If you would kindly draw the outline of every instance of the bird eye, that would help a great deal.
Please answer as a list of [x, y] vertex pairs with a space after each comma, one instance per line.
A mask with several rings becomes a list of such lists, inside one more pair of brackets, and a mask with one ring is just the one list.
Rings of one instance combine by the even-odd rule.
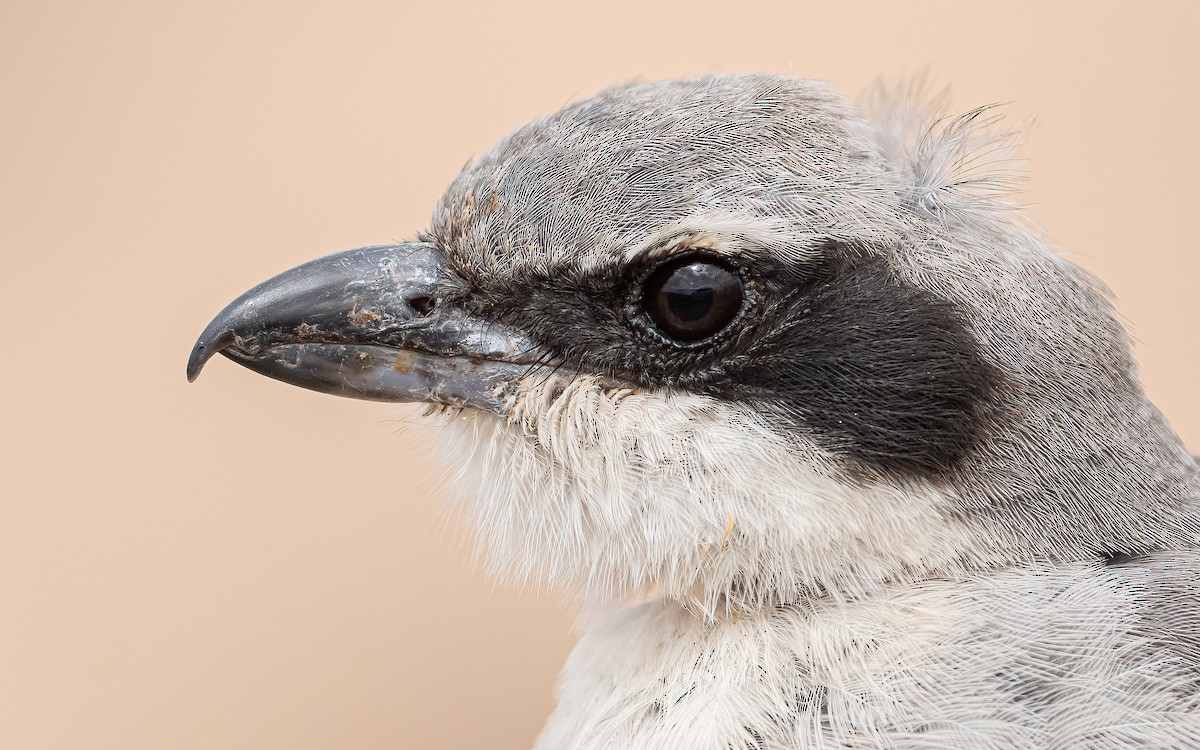
[[692, 256], [665, 263], [649, 277], [644, 289], [643, 300], [644, 309], [663, 334], [676, 341], [690, 343], [710, 337], [723, 329], [734, 319], [741, 308], [744, 297], [743, 283], [739, 276], [722, 265]]

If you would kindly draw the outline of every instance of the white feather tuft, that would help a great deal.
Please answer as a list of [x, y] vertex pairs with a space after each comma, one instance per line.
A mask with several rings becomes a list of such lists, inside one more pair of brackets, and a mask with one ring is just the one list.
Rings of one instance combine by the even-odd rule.
[[947, 114], [949, 95], [947, 88], [931, 94], [925, 81], [919, 79], [907, 86], [875, 86], [864, 99], [864, 106], [872, 137], [886, 161], [901, 174], [910, 191], [903, 201], [912, 209], [934, 215], [952, 214], [961, 211], [994, 211], [1012, 208], [1008, 200], [1025, 183], [1024, 160], [1018, 157], [1025, 127], [1008, 127], [998, 104], [981, 106], [957, 116]]

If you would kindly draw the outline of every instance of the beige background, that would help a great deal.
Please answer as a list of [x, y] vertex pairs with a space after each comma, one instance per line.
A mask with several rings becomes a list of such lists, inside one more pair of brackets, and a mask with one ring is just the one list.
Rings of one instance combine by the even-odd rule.
[[825, 79], [852, 95], [880, 75], [895, 78], [923, 70], [953, 86], [956, 107], [1006, 100], [1015, 120], [1036, 116], [1026, 209], [1069, 254], [1111, 283], [1135, 332], [1148, 389], [1194, 449], [1200, 449], [1200, 406], [1192, 393], [1197, 323], [1198, 107], [1198, 14], [1189, 2], [1130, 12], [1131, 4], [965, 3], [775, 3], [748, 10], [733, 2], [530, 4], [231, 2], [5, 2], [0, 7], [0, 303], [3, 307], [0, 538], [0, 748], [525, 748], [549, 711], [554, 676], [571, 643], [567, 618], [556, 598], [494, 588], [472, 567], [453, 523], [441, 525], [437, 485], [420, 450], [430, 428], [411, 425], [407, 409], [341, 400], [282, 386], [219, 360], [191, 387], [182, 374], [193, 337], [225, 302], [269, 275], [325, 252], [405, 238], [423, 225], [433, 202], [459, 167], [509, 129], [616, 81], [709, 72], [779, 71]]

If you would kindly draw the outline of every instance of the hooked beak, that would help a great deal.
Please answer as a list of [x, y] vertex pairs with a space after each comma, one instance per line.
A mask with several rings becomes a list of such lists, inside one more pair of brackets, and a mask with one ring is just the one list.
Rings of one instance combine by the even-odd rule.
[[196, 342], [187, 365], [187, 378], [193, 382], [207, 361], [218, 352], [252, 370], [279, 380], [325, 393], [371, 400], [427, 403], [469, 407], [506, 415], [518, 382], [543, 360], [545, 352], [519, 332], [496, 323], [480, 320], [460, 308], [442, 304], [437, 288], [444, 271], [444, 260], [434, 246], [422, 242], [398, 245], [367, 247], [326, 256], [288, 270], [243, 294], [215, 317]]

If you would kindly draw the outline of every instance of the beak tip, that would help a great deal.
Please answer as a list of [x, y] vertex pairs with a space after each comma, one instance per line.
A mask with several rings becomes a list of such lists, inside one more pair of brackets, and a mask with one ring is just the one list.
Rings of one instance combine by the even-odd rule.
[[193, 349], [191, 354], [188, 360], [186, 372], [188, 382], [194, 382], [197, 378], [205, 363], [210, 355], [207, 351], [207, 347], [202, 343], [197, 343]]
[[217, 353], [231, 345], [235, 337], [233, 331], [224, 326], [218, 317], [201, 335], [195, 344], [188, 359], [186, 371], [188, 382], [194, 382], [209, 359]]

